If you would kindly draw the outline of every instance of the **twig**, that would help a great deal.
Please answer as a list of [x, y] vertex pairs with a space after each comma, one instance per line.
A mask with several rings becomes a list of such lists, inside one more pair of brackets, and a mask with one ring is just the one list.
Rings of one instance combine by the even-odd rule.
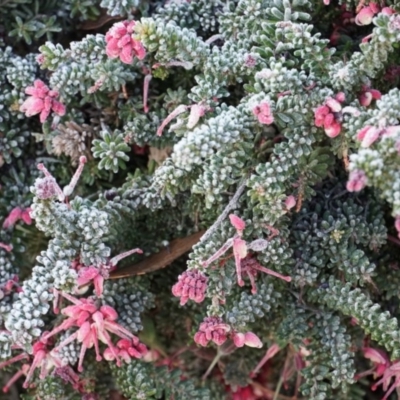
[[135, 264], [113, 271], [110, 275], [109, 279], [116, 279], [145, 274], [147, 273], [156, 271], [165, 267], [172, 263], [173, 261], [191, 249], [193, 245], [197, 243], [204, 231], [201, 231], [184, 238], [176, 239], [169, 244], [169, 248], [164, 249], [157, 253], [147, 257], [143, 260]]
[[247, 177], [241, 185], [240, 185], [232, 198], [221, 214], [210, 228], [206, 231], [204, 235], [200, 238], [199, 243], [203, 242], [209, 238], [218, 228], [219, 226], [222, 222], [227, 216], [232, 209], [236, 208], [238, 199], [239, 199], [243, 192], [246, 186], [247, 181]]

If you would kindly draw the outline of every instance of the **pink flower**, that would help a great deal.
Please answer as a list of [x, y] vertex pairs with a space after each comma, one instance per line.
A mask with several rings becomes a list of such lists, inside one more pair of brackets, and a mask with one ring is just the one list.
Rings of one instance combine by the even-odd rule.
[[223, 321], [220, 317], [206, 317], [200, 325], [199, 330], [194, 337], [194, 341], [202, 346], [206, 346], [211, 341], [220, 346], [227, 340], [228, 336], [227, 335], [231, 328], [226, 324]]
[[100, 297], [103, 294], [104, 280], [109, 277], [109, 272], [112, 271], [120, 260], [134, 253], [142, 253], [142, 249], [135, 248], [112, 258], [109, 263], [104, 265], [84, 267], [79, 269], [77, 281], [78, 286], [84, 286], [93, 281], [96, 296]]
[[367, 178], [363, 170], [354, 170], [350, 173], [349, 180], [346, 186], [347, 190], [351, 192], [357, 192], [361, 190], [366, 186], [367, 182]]
[[[341, 125], [336, 119], [337, 114], [342, 111], [342, 107], [340, 103], [337, 99], [332, 98], [328, 98], [324, 105], [317, 107], [314, 112], [314, 122], [317, 127], [323, 127], [325, 132], [329, 137], [334, 138], [340, 134], [341, 129]], [[344, 99], [344, 94], [341, 92], [337, 95], [340, 100]]]
[[344, 102], [346, 97], [344, 92], [339, 92], [335, 95], [335, 98], [338, 102], [342, 103]]
[[355, 21], [356, 25], [370, 25], [375, 14], [379, 12], [379, 6], [375, 3], [370, 3], [369, 5], [364, 7], [360, 10], [356, 16]]
[[105, 36], [106, 44], [106, 53], [109, 58], [117, 58], [119, 57], [122, 62], [127, 64], [131, 64], [134, 56], [141, 60], [146, 56], [146, 52], [141, 42], [133, 38], [133, 34], [135, 25], [135, 21], [122, 21], [114, 24]]
[[20, 107], [20, 111], [25, 113], [29, 117], [40, 113], [40, 122], [44, 123], [52, 111], [61, 116], [63, 116], [66, 111], [65, 106], [55, 99], [60, 95], [57, 91], [51, 90], [40, 80], [34, 80], [34, 87], [28, 87], [24, 90], [26, 94], [30, 95]]
[[296, 205], [296, 200], [295, 196], [291, 195], [287, 197], [285, 201], [285, 206], [288, 211]]
[[24, 352], [4, 362], [0, 363], [0, 369], [19, 361], [24, 360], [30, 361], [27, 363], [23, 364], [22, 368], [11, 378], [3, 389], [3, 392], [7, 392], [14, 382], [24, 375], [26, 375], [26, 378], [23, 387], [27, 389], [36, 369], [40, 369], [39, 379], [44, 379], [48, 374], [50, 370], [53, 366], [61, 367], [61, 360], [57, 357], [51, 354], [47, 346], [47, 341], [42, 338], [40, 340], [33, 344], [33, 359], [31, 356]]
[[395, 11], [390, 7], [383, 7], [381, 11], [382, 14], [386, 16], [389, 16], [395, 14]]
[[129, 363], [132, 358], [140, 359], [147, 354], [148, 350], [144, 344], [140, 343], [138, 338], [132, 339], [122, 339], [118, 341], [114, 349], [107, 347], [103, 354], [105, 359], [112, 362], [115, 358], [117, 356], [124, 360], [125, 362]]
[[229, 216], [230, 220], [231, 223], [240, 235], [241, 235], [246, 225], [244, 220], [234, 214], [230, 214]]
[[29, 208], [23, 209], [19, 207], [15, 207], [10, 213], [3, 223], [3, 229], [7, 229], [13, 226], [20, 220], [21, 220], [29, 226], [32, 222], [32, 218], [31, 220], [30, 213], [31, 209]]
[[235, 260], [237, 278], [239, 286], [244, 286], [243, 273], [247, 273], [252, 285], [252, 293], [256, 293], [256, 290], [254, 278], [257, 274], [256, 270], [261, 271], [289, 282], [291, 281], [291, 277], [282, 275], [276, 272], [261, 266], [255, 259], [249, 263], [250, 256], [248, 256], [248, 250], [262, 251], [269, 243], [263, 239], [258, 239], [248, 244], [242, 239], [243, 231], [245, 227], [245, 222], [239, 217], [233, 214], [229, 216], [232, 225], [236, 228], [237, 232], [234, 236], [228, 239], [222, 247], [218, 250], [208, 259], [202, 263], [202, 267], [207, 267], [225, 253], [232, 247]]
[[6, 229], [15, 225], [17, 221], [21, 218], [22, 210], [20, 207], [15, 207], [10, 213], [3, 223], [3, 228]]
[[274, 117], [273, 117], [270, 105], [266, 102], [262, 102], [253, 108], [253, 114], [257, 117], [259, 122], [262, 124], [271, 125], [274, 121]]
[[99, 340], [107, 345], [111, 352], [119, 367], [121, 364], [119, 353], [119, 349], [115, 346], [111, 340], [110, 333], [113, 333], [123, 339], [131, 340], [138, 344], [138, 338], [126, 329], [117, 323], [118, 315], [116, 311], [111, 307], [106, 305], [101, 306], [92, 299], [78, 299], [68, 294], [60, 292], [62, 296], [74, 304], [65, 308], [60, 312], [67, 317], [60, 325], [56, 327], [50, 332], [44, 335], [44, 340], [64, 331], [76, 326], [77, 330], [58, 345], [53, 351], [56, 352], [61, 348], [76, 340], [81, 344], [81, 348], [78, 365], [78, 372], [83, 370], [82, 364], [86, 351], [94, 346], [96, 354], [96, 360], [101, 362], [102, 358], [99, 349]]
[[246, 345], [250, 347], [260, 348], [262, 347], [262, 343], [258, 336], [256, 335], [252, 332], [241, 333], [237, 332], [233, 332], [231, 336], [234, 343], [236, 347], [242, 347]]
[[189, 299], [193, 300], [197, 303], [201, 303], [204, 300], [207, 287], [207, 282], [208, 278], [204, 274], [197, 270], [194, 269], [186, 271], [178, 277], [178, 281], [172, 288], [172, 294], [177, 297], [181, 297], [180, 305], [186, 304]]

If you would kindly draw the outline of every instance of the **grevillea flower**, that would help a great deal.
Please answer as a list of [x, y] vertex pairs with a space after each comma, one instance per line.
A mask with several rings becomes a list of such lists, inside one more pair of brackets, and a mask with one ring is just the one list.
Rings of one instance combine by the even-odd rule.
[[51, 90], [40, 80], [34, 80], [34, 86], [25, 88], [25, 94], [31, 95], [24, 102], [20, 107], [20, 111], [25, 113], [29, 117], [40, 113], [40, 122], [44, 123], [52, 111], [61, 116], [64, 115], [66, 110], [64, 105], [55, 99], [60, 95], [57, 91]]
[[262, 124], [270, 125], [274, 122], [274, 118], [272, 114], [271, 106], [266, 102], [261, 102], [260, 104], [256, 105], [253, 109], [253, 113], [258, 119], [258, 121]]
[[210, 341], [214, 342], [216, 345], [221, 346], [230, 336], [236, 347], [241, 347], [246, 346], [259, 348], [263, 346], [258, 336], [251, 332], [241, 333], [236, 332], [227, 324], [223, 322], [222, 318], [214, 316], [212, 317], [205, 317], [194, 337], [195, 342], [202, 346], [207, 346]]
[[207, 282], [208, 278], [204, 274], [194, 268], [193, 270], [188, 270], [184, 272], [178, 277], [178, 281], [172, 288], [172, 294], [177, 297], [181, 297], [180, 306], [186, 304], [189, 299], [193, 300], [197, 303], [201, 303], [204, 300], [207, 287]]
[[36, 369], [40, 369], [39, 379], [43, 379], [47, 376], [49, 372], [54, 366], [59, 367], [61, 366], [61, 360], [56, 356], [50, 353], [50, 350], [47, 345], [47, 341], [42, 337], [39, 341], [35, 342], [32, 347], [32, 356], [24, 352], [4, 362], [0, 363], [0, 369], [16, 362], [24, 360], [25, 361], [21, 368], [14, 375], [3, 388], [3, 392], [7, 392], [9, 389], [21, 376], [26, 375], [26, 378], [23, 387], [27, 389]]
[[325, 132], [329, 137], [334, 138], [340, 134], [341, 129], [341, 125], [335, 118], [335, 113], [338, 113], [341, 109], [341, 105], [337, 100], [333, 99], [328, 99], [329, 103], [332, 107], [328, 106], [328, 100], [325, 105], [319, 106], [314, 112], [314, 122], [317, 127], [323, 127]]
[[370, 25], [375, 14], [379, 12], [379, 6], [375, 3], [370, 2], [368, 6], [364, 6], [357, 14], [355, 19], [355, 23], [358, 25]]
[[219, 346], [223, 344], [228, 338], [228, 333], [230, 330], [230, 326], [224, 323], [220, 317], [206, 317], [200, 325], [199, 329], [196, 333], [194, 337], [194, 341], [202, 346], [207, 346], [210, 340]]
[[57, 196], [59, 201], [64, 201], [66, 197], [71, 195], [76, 185], [83, 170], [85, 164], [87, 160], [85, 156], [81, 156], [79, 159], [79, 165], [74, 175], [71, 179], [70, 183], [61, 190], [55, 179], [42, 163], [37, 164], [37, 168], [45, 174], [45, 178], [40, 178], [36, 179], [35, 184], [36, 194], [39, 199], [45, 200], [54, 196]]
[[20, 220], [21, 220], [29, 226], [32, 222], [32, 218], [31, 220], [30, 213], [31, 209], [29, 208], [24, 209], [20, 207], [14, 207], [16, 208], [12, 209], [10, 213], [4, 221], [3, 224], [3, 229], [7, 229], [13, 226]]
[[361, 113], [354, 107], [346, 107], [342, 108], [341, 102], [345, 101], [345, 95], [343, 92], [339, 92], [334, 98], [330, 98], [326, 99], [325, 103], [314, 110], [314, 122], [316, 126], [324, 128], [325, 134], [331, 138], [337, 137], [340, 134], [342, 126], [341, 123], [343, 113], [347, 113], [357, 116]]
[[347, 190], [351, 192], [357, 192], [361, 190], [366, 186], [367, 182], [367, 178], [363, 170], [354, 170], [349, 174], [349, 179], [346, 186]]
[[383, 128], [380, 128], [373, 126], [368, 125], [363, 128], [357, 133], [357, 140], [361, 141], [361, 147], [369, 147], [382, 136], [389, 136], [400, 133], [400, 126], [391, 126]]
[[379, 349], [365, 347], [363, 349], [364, 357], [372, 361], [373, 365], [373, 368], [363, 372], [356, 375], [355, 378], [357, 380], [368, 375], [374, 375], [374, 379], [381, 377], [384, 373], [386, 369], [390, 366], [391, 363], [386, 353]]
[[105, 36], [106, 46], [106, 53], [109, 58], [119, 58], [124, 63], [131, 64], [134, 56], [141, 60], [145, 57], [146, 53], [142, 43], [139, 41], [134, 39], [133, 34], [134, 33], [135, 21], [122, 21], [114, 24]]
[[104, 280], [108, 278], [110, 273], [115, 267], [120, 260], [132, 254], [137, 253], [143, 253], [141, 249], [136, 248], [129, 251], [123, 253], [111, 259], [108, 264], [96, 266], [91, 266], [80, 268], [79, 271], [77, 281], [78, 286], [84, 286], [91, 282], [93, 282], [95, 289], [96, 296], [100, 297], [103, 294]]
[[115, 360], [115, 354], [122, 359], [128, 364], [132, 358], [140, 359], [147, 354], [148, 350], [144, 344], [140, 343], [138, 338], [133, 339], [122, 339], [118, 341], [116, 345], [114, 350], [108, 347], [104, 352], [103, 355], [106, 360], [111, 361]]
[[256, 290], [254, 278], [257, 274], [256, 270], [261, 271], [289, 282], [291, 281], [291, 277], [282, 275], [276, 272], [261, 266], [254, 258], [250, 262], [251, 257], [248, 257], [248, 250], [261, 251], [267, 247], [268, 242], [263, 239], [258, 239], [248, 244], [242, 237], [246, 225], [244, 220], [232, 213], [229, 217], [232, 225], [236, 228], [236, 233], [233, 237], [228, 239], [227, 242], [208, 259], [202, 263], [202, 267], [207, 267], [225, 253], [232, 247], [235, 260], [237, 278], [239, 287], [244, 285], [243, 277], [243, 273], [246, 273], [250, 279], [252, 286], [252, 292], [255, 294]]
[[50, 332], [43, 336], [46, 340], [55, 335], [76, 326], [77, 330], [58, 345], [53, 351], [56, 353], [63, 347], [76, 340], [81, 344], [81, 349], [78, 364], [78, 370], [80, 373], [83, 369], [83, 362], [86, 351], [94, 346], [96, 354], [96, 360], [101, 362], [102, 358], [99, 349], [99, 341], [106, 343], [118, 366], [122, 365], [118, 354], [120, 349], [115, 346], [111, 340], [110, 332], [124, 339], [132, 340], [134, 343], [138, 343], [138, 338], [126, 329], [117, 323], [118, 315], [116, 311], [111, 307], [106, 305], [101, 306], [92, 299], [78, 299], [68, 294], [60, 292], [63, 297], [74, 304], [65, 308], [60, 312], [68, 318]]

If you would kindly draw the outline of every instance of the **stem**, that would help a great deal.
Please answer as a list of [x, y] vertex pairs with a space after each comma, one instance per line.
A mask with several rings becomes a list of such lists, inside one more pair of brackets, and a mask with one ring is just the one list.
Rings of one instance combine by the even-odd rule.
[[279, 394], [283, 381], [283, 375], [281, 375], [277, 385], [273, 399], [274, 400], [278, 400], [279, 396]]
[[231, 210], [237, 207], [237, 202], [240, 197], [244, 191], [247, 181], [247, 176], [246, 178], [239, 186], [237, 190], [232, 198], [221, 214], [210, 228], [206, 231], [204, 235], [200, 238], [199, 243], [206, 241], [218, 228], [222, 221], [226, 219], [227, 216]]
[[222, 355], [222, 352], [221, 354], [218, 348], [218, 352], [217, 354], [214, 358], [207, 370], [202, 377], [202, 381], [203, 379], [204, 381], [211, 372], [220, 359]]

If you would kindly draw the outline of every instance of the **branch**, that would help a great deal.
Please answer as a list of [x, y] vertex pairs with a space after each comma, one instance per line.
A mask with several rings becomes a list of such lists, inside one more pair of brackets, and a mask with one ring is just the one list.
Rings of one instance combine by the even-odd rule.
[[189, 251], [198, 241], [201, 235], [203, 235], [204, 231], [200, 231], [187, 237], [173, 240], [168, 247], [155, 254], [147, 257], [143, 260], [133, 265], [113, 271], [110, 275], [109, 279], [116, 279], [138, 275], [140, 275], [156, 271], [165, 267], [185, 253]]
[[236, 192], [230, 201], [221, 214], [211, 227], [207, 230], [201, 238], [200, 237], [199, 243], [206, 241], [218, 228], [219, 226], [222, 222], [227, 217], [231, 210], [237, 207], [237, 203], [244, 190], [246, 186], [247, 181], [247, 177], [243, 183], [239, 186]]

